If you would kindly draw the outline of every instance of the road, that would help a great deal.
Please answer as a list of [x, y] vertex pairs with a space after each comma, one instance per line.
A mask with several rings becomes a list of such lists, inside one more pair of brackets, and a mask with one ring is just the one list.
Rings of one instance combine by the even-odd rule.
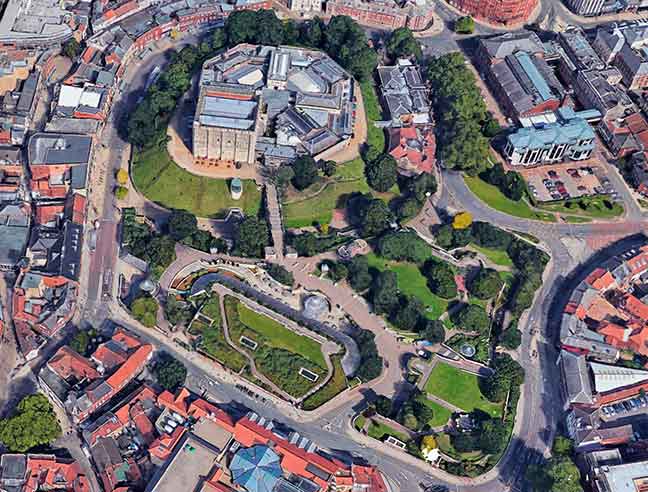
[[[541, 239], [552, 255], [541, 290], [528, 314], [526, 325], [522, 324], [523, 338], [520, 361], [527, 373], [511, 444], [498, 466], [483, 476], [472, 479], [451, 476], [412, 457], [375, 441], [370, 441], [350, 428], [350, 418], [362, 407], [366, 394], [359, 392], [351, 393], [332, 409], [309, 416], [287, 411], [285, 406], [247, 396], [214, 367], [206, 367], [167, 339], [154, 338], [151, 332], [119, 316], [115, 300], [110, 297], [114, 284], [106, 285], [105, 274], [111, 272], [113, 283], [118, 248], [116, 234], [117, 214], [112, 199], [114, 174], [128, 148], [118, 134], [116, 123], [123, 112], [134, 104], [151, 68], [163, 62], [163, 53], [155, 53], [150, 57], [127, 68], [125, 78], [126, 92], [116, 99], [117, 103], [102, 137], [107, 153], [105, 164], [96, 168], [104, 173], [92, 192], [93, 203], [99, 203], [92, 219], [100, 221], [95, 252], [86, 251], [90, 264], [87, 287], [86, 318], [98, 323], [109, 318], [136, 332], [159, 348], [171, 352], [188, 367], [190, 384], [199, 392], [203, 387], [212, 398], [225, 403], [238, 402], [268, 417], [284, 422], [322, 446], [359, 455], [376, 464], [403, 490], [414, 490], [419, 482], [446, 484], [456, 491], [491, 492], [514, 489], [523, 490], [522, 477], [527, 464], [541, 462], [547, 457], [560, 414], [559, 377], [555, 363], [556, 351], [552, 338], [551, 299], [565, 289], [563, 281], [571, 270], [587, 258], [587, 253], [593, 252], [614, 239], [640, 232], [645, 226], [644, 218], [631, 209], [625, 221], [606, 224], [549, 224], [512, 217], [488, 208], [469, 191], [459, 174], [447, 172], [443, 175], [444, 187], [436, 204], [439, 209], [460, 209], [470, 211], [475, 220], [483, 220], [503, 228], [532, 234]], [[438, 41], [448, 34], [423, 42], [428, 46], [445, 51], [456, 48], [456, 37], [448, 38], [447, 45]], [[533, 344], [537, 347], [539, 356], [532, 358], [527, 349]], [[529, 327], [536, 327], [542, 334], [535, 340]], [[389, 372], [398, 375], [399, 364]], [[385, 339], [395, 338], [386, 334]]]

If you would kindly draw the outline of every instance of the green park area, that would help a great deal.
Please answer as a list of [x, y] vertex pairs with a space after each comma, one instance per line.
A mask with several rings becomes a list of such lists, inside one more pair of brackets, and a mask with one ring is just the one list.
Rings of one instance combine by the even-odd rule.
[[508, 198], [495, 186], [487, 183], [478, 177], [473, 177], [466, 175], [464, 180], [469, 189], [482, 201], [492, 208], [506, 214], [522, 218], [529, 219], [552, 222], [556, 221], [555, 216], [550, 213], [540, 212], [534, 211], [524, 199], [517, 201], [512, 200]]
[[398, 287], [401, 293], [416, 297], [423, 303], [426, 308], [426, 316], [430, 319], [438, 319], [447, 309], [449, 301], [438, 296], [431, 292], [428, 286], [427, 280], [417, 265], [413, 263], [393, 261], [387, 260], [372, 253], [367, 256], [369, 266], [380, 271], [388, 270], [396, 273], [398, 281]]
[[189, 334], [199, 337], [197, 347], [208, 355], [220, 362], [226, 367], [236, 372], [240, 372], [247, 364], [245, 357], [228, 344], [223, 333], [222, 320], [217, 296], [213, 296], [202, 306], [199, 316], [193, 320], [189, 328]]
[[433, 417], [429, 422], [428, 420], [428, 425], [433, 428], [445, 426], [451, 417], [452, 413], [449, 409], [431, 400], [425, 400], [424, 404], [433, 411]]
[[232, 200], [229, 188], [229, 180], [223, 179], [217, 179], [194, 175], [177, 165], [172, 159], [165, 147], [153, 147], [135, 153], [132, 164], [131, 177], [137, 189], [148, 199], [166, 208], [186, 210], [199, 217], [219, 218], [224, 217], [229, 209], [233, 207], [241, 208], [247, 215], [257, 215], [261, 202], [261, 194], [253, 180], [243, 180], [243, 194], [240, 200]]
[[[252, 357], [258, 370], [280, 388], [291, 395], [297, 397], [301, 396], [318, 384], [327, 373], [327, 367], [319, 343], [311, 338], [297, 334], [286, 328], [276, 321], [262, 314], [257, 313], [241, 303], [237, 298], [226, 296], [224, 302], [230, 339]], [[319, 380], [313, 382], [299, 373], [303, 368], [317, 375]], [[254, 349], [240, 341], [242, 337], [258, 345]]]
[[394, 437], [402, 442], [406, 442], [410, 439], [405, 433], [399, 432], [391, 427], [381, 422], [371, 419], [367, 431], [368, 436], [378, 440], [382, 441], [386, 439], [390, 436]]
[[[574, 198], [538, 205], [542, 209], [563, 214], [574, 214], [585, 218], [604, 219], [618, 217], [624, 213], [624, 209], [622, 205], [605, 196], [586, 197]], [[570, 217], [571, 222], [580, 217]]]
[[455, 368], [445, 363], [437, 363], [430, 375], [425, 387], [426, 392], [466, 411], [471, 412], [475, 409], [479, 409], [494, 417], [500, 416], [502, 412], [502, 405], [488, 401], [482, 394], [479, 387], [478, 376], [466, 372]]
[[307, 411], [313, 410], [330, 400], [346, 389], [348, 386], [347, 379], [341, 364], [341, 356], [335, 355], [331, 357], [334, 370], [331, 379], [321, 388], [303, 401], [302, 408]]
[[499, 266], [512, 267], [513, 263], [511, 259], [506, 250], [490, 248], [479, 246], [471, 242], [470, 248], [480, 253], [490, 260], [494, 264]]

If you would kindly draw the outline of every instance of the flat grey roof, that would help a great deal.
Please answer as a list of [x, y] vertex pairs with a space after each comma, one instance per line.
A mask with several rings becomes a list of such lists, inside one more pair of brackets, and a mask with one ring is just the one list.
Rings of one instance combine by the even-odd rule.
[[92, 138], [86, 135], [55, 133], [37, 133], [30, 138], [28, 146], [29, 165], [69, 164], [87, 164], [89, 160], [92, 143]]

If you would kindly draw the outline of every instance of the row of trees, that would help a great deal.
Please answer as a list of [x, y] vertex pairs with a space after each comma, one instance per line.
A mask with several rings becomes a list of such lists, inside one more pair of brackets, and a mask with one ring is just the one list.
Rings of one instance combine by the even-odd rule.
[[580, 472], [573, 459], [573, 447], [572, 443], [568, 438], [561, 436], [557, 436], [553, 444], [552, 453], [552, 457], [547, 464], [537, 465], [533, 464], [528, 466], [525, 472], [525, 478], [535, 492], [582, 492], [583, 488], [580, 481]]
[[484, 134], [484, 127], [490, 120], [485, 103], [476, 82], [475, 77], [466, 65], [466, 60], [460, 52], [454, 52], [430, 60], [427, 76], [432, 88], [434, 112], [437, 123], [437, 154], [447, 167], [464, 171], [475, 176], [489, 164], [489, 140]]
[[359, 348], [361, 360], [359, 367], [355, 375], [363, 382], [367, 382], [373, 380], [381, 374], [383, 366], [383, 360], [378, 351], [375, 341], [375, 334], [371, 331], [358, 328], [356, 332], [352, 336]]
[[524, 180], [520, 173], [513, 171], [505, 171], [501, 163], [498, 162], [491, 167], [482, 172], [480, 176], [483, 180], [499, 188], [502, 193], [511, 200], [518, 201], [522, 199], [525, 196], [527, 188]]

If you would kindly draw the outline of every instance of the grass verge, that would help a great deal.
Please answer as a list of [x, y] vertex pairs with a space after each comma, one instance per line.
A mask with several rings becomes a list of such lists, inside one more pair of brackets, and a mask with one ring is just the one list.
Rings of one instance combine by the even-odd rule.
[[335, 369], [331, 378], [324, 386], [304, 400], [302, 408], [307, 411], [313, 410], [332, 399], [347, 388], [347, 380], [341, 365], [341, 356], [335, 355], [330, 358]]

